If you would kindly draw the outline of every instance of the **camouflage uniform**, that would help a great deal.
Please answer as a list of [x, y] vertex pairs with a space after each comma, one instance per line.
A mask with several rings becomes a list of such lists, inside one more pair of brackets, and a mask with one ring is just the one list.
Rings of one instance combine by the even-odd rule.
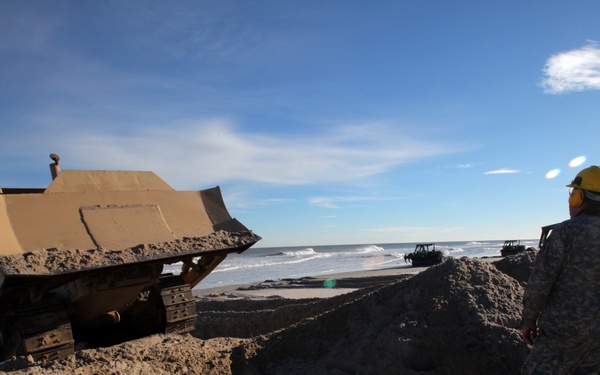
[[538, 329], [538, 337], [523, 367], [523, 374], [598, 374], [600, 370], [600, 217], [583, 214], [555, 226], [546, 243], [537, 256], [534, 268], [529, 279], [524, 297], [523, 324], [527, 326], [537, 323]]

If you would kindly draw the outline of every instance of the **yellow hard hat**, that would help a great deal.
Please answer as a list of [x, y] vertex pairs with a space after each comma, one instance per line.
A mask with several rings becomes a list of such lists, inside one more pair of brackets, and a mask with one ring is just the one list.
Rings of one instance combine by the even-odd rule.
[[600, 192], [600, 167], [596, 166], [591, 166], [580, 171], [575, 178], [567, 187], [574, 188], [596, 192]]

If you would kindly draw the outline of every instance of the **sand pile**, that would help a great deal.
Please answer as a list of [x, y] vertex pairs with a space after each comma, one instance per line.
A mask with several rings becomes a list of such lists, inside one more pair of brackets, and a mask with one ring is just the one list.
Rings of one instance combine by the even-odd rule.
[[494, 265], [502, 272], [515, 279], [523, 286], [525, 286], [532, 271], [537, 252], [531, 251], [526, 251], [515, 255], [503, 258], [500, 260], [495, 262]]
[[[520, 337], [520, 318], [523, 289], [518, 281], [497, 269], [492, 263], [463, 258], [450, 260], [430, 268], [410, 278], [367, 288], [354, 293], [318, 301], [294, 301], [287, 304], [279, 300], [262, 302], [261, 309], [243, 311], [247, 327], [255, 327], [261, 322], [261, 332], [289, 323], [288, 327], [271, 333], [249, 338], [222, 337], [205, 340], [190, 336], [158, 335], [106, 348], [81, 350], [68, 359], [25, 369], [27, 374], [71, 373], [84, 375], [105, 373], [110, 374], [253, 374], [476, 374], [518, 374], [528, 350]], [[238, 311], [220, 312], [223, 322], [219, 329], [223, 335], [234, 336], [236, 332], [227, 333], [227, 318], [237, 321], [230, 326], [238, 331], [242, 320]], [[514, 263], [525, 269], [531, 266], [531, 258], [517, 257]], [[0, 369], [7, 370], [23, 365], [18, 362], [4, 362]], [[270, 317], [276, 317], [276, 326], [269, 328]], [[301, 315], [302, 305], [307, 313]], [[285, 309], [295, 313], [284, 314]]]
[[[358, 278], [348, 278], [336, 281], [339, 288], [361, 288], [357, 291], [328, 298], [289, 299], [277, 297], [254, 299], [239, 299], [226, 294], [217, 299], [211, 298], [198, 298], [197, 309], [196, 330], [192, 335], [203, 339], [231, 336], [241, 338], [248, 338], [269, 333], [292, 325], [305, 319], [317, 316], [327, 311], [334, 310], [340, 306], [356, 301], [365, 295], [385, 285], [410, 277], [412, 275], [397, 275], [393, 276], [377, 276]], [[295, 288], [323, 288], [323, 280], [311, 278], [302, 278], [295, 280], [286, 280], [275, 282], [266, 282], [255, 285], [241, 287], [237, 290], [257, 290], [268, 289], [272, 290], [282, 288], [289, 290]]]
[[528, 350], [519, 336], [522, 288], [517, 281], [499, 271], [491, 264], [464, 258], [450, 260], [406, 280], [383, 287], [352, 303], [341, 306], [335, 310], [272, 335], [264, 347], [252, 361], [264, 373], [301, 373], [303, 369], [311, 369], [314, 373], [345, 374], [409, 374], [413, 373], [444, 374], [517, 374]]
[[[221, 338], [204, 341], [195, 338], [189, 335], [154, 335], [145, 338], [106, 348], [80, 350], [69, 358], [16, 371], [10, 372], [11, 375], [22, 374], [48, 375], [53, 374], [95, 375], [99, 374], [108, 375], [138, 375], [197, 374], [206, 374], [219, 375], [232, 374], [232, 358], [242, 345], [253, 347], [253, 342], [245, 343], [242, 339], [226, 338]], [[27, 361], [23, 358], [17, 361], [4, 362], [0, 368], [5, 371], [11, 371], [10, 367], [15, 368], [23, 367]]]
[[238, 232], [216, 231], [204, 237], [185, 238], [171, 242], [152, 244], [143, 244], [122, 250], [92, 249], [83, 250], [79, 249], [69, 250], [47, 249], [23, 253], [0, 256], [0, 269], [4, 275], [49, 275], [114, 266], [170, 257], [184, 257], [191, 254], [198, 254], [207, 251], [240, 247], [255, 242], [261, 238], [250, 232]]

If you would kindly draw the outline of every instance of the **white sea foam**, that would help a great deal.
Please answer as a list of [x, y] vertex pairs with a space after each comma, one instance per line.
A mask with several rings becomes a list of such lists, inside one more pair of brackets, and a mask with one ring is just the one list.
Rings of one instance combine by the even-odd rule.
[[317, 253], [311, 248], [305, 248], [307, 249], [292, 251], [283, 251], [268, 255], [269, 256], [299, 256], [312, 255]]
[[385, 251], [383, 247], [375, 245], [370, 245], [368, 246], [362, 246], [357, 248], [355, 252], [358, 253], [368, 253], [379, 252], [383, 252]]

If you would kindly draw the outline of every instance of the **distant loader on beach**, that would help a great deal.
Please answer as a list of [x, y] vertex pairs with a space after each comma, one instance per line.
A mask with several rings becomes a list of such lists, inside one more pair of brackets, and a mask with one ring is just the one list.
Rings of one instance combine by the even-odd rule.
[[412, 253], [406, 254], [404, 258], [406, 262], [410, 261], [413, 267], [425, 267], [441, 263], [444, 258], [444, 253], [441, 251], [435, 249], [435, 243], [425, 243], [421, 244], [416, 244], [415, 249]]

